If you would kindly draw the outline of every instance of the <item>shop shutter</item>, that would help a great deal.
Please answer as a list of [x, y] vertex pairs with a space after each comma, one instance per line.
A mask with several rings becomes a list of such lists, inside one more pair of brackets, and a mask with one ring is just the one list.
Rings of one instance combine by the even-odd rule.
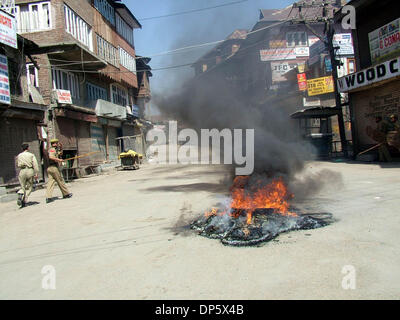
[[96, 163], [101, 163], [105, 161], [106, 159], [106, 155], [105, 138], [104, 131], [102, 126], [97, 124], [91, 124], [90, 127], [91, 147], [91, 151], [99, 151], [99, 152], [95, 154], [90, 158]]
[[37, 127], [35, 121], [23, 119], [5, 118], [0, 118], [0, 164], [1, 162], [0, 171], [0, 184], [5, 184], [18, 183], [18, 178], [19, 170], [16, 166], [16, 157], [21, 151], [21, 145], [25, 142], [29, 143], [30, 147], [30, 152], [34, 154], [38, 162], [39, 168], [39, 179], [43, 179], [43, 174], [41, 166], [41, 159], [40, 146], [37, 134]]
[[122, 128], [123, 137], [124, 136], [131, 136], [135, 135], [135, 127], [130, 125], [124, 125]]
[[57, 127], [56, 136], [62, 144], [64, 150], [77, 150], [77, 142], [75, 124], [75, 120], [65, 118], [61, 117], [58, 117], [56, 123], [57, 121]]
[[[78, 155], [82, 155], [92, 152], [91, 147], [92, 141], [90, 135], [90, 123], [82, 121], [77, 121], [78, 141]], [[90, 166], [90, 165], [94, 164], [94, 155], [89, 155], [91, 156], [86, 156], [78, 159], [79, 168], [80, 167]]]
[[373, 87], [369, 89], [350, 94], [351, 103], [353, 108], [355, 123], [355, 139], [359, 149], [357, 152], [364, 150], [370, 146], [378, 143], [374, 140], [371, 132], [377, 128], [377, 124], [375, 122], [375, 116], [382, 116], [384, 120], [388, 120], [389, 114], [396, 114], [400, 117], [399, 109], [400, 93], [400, 80], [394, 80], [378, 87]]
[[118, 141], [116, 140], [117, 136], [117, 128], [113, 127], [107, 127], [108, 132], [109, 150], [109, 160], [117, 160], [118, 158]]

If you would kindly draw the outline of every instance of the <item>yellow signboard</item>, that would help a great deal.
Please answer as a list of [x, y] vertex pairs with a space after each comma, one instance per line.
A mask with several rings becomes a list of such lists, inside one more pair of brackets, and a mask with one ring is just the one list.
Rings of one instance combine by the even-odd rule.
[[330, 77], [324, 77], [312, 79], [307, 80], [307, 85], [308, 95], [311, 96], [319, 95], [334, 92], [334, 85], [332, 76], [328, 76]]
[[282, 48], [287, 47], [286, 40], [270, 40], [269, 43], [269, 48]]

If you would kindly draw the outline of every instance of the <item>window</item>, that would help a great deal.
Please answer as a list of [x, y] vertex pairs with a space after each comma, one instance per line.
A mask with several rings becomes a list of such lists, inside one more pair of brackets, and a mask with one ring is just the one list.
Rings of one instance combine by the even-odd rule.
[[112, 102], [119, 105], [124, 106], [124, 107], [128, 105], [128, 97], [127, 90], [115, 84], [112, 84], [111, 87], [111, 94]]
[[15, 6], [15, 13], [17, 24], [17, 32], [19, 33], [40, 31], [47, 30], [52, 28], [51, 19], [51, 7], [50, 2], [37, 2], [29, 4], [19, 5]]
[[27, 64], [26, 65], [27, 77], [27, 81], [28, 85], [31, 85], [37, 88], [39, 87], [39, 84], [38, 69], [31, 63]]
[[96, 35], [97, 45], [97, 54], [102, 58], [111, 64], [118, 66], [118, 62], [117, 49], [108, 42], [98, 35]]
[[92, 39], [92, 28], [78, 15], [71, 9], [68, 6], [64, 5], [65, 23], [65, 27], [67, 32], [71, 34], [72, 36], [85, 45], [93, 52]]
[[52, 69], [52, 75], [53, 89], [58, 89], [69, 90], [72, 98], [79, 99], [80, 97], [79, 83], [79, 79], [78, 76], [72, 73], [61, 70]]
[[133, 46], [134, 46], [133, 33], [133, 28], [131, 28], [117, 13], [116, 15], [116, 27], [117, 31], [127, 42]]
[[305, 32], [290, 32], [286, 34], [287, 47], [304, 46], [308, 46], [307, 35], [307, 33]]
[[107, 0], [94, 0], [94, 6], [110, 23], [115, 26], [115, 16], [114, 9]]
[[356, 71], [356, 68], [355, 59], [348, 59], [348, 74], [353, 73], [357, 72]]
[[108, 100], [107, 94], [107, 90], [99, 86], [95, 85], [91, 83], [87, 83], [86, 86], [87, 90], [87, 94], [88, 100], [98, 100], [96, 99]]
[[119, 47], [120, 61], [121, 65], [123, 66], [130, 71], [136, 74], [136, 63], [135, 58], [125, 51], [124, 49], [120, 48]]

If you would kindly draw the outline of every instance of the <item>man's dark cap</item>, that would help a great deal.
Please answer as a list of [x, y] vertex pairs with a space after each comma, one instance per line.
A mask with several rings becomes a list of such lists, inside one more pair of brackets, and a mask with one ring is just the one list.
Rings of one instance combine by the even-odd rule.
[[23, 150], [27, 150], [29, 148], [29, 144], [25, 143], [24, 142], [21, 146]]

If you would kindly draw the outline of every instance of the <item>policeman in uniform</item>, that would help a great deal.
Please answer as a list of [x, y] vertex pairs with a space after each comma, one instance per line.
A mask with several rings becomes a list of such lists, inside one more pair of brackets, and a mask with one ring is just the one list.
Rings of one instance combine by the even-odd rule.
[[398, 120], [398, 116], [394, 114], [391, 114], [389, 117], [388, 127], [388, 131], [399, 131], [400, 129], [400, 125]]
[[384, 161], [391, 162], [392, 160], [390, 153], [388, 149], [387, 138], [387, 134], [389, 130], [388, 125], [388, 123], [384, 121], [383, 120], [382, 116], [375, 116], [375, 121], [377, 125], [377, 131], [375, 135], [376, 139], [380, 144], [378, 148], [379, 156], [379, 161], [386, 162]]
[[58, 139], [53, 139], [49, 142], [51, 143], [51, 147], [49, 150], [49, 166], [47, 170], [48, 175], [49, 179], [47, 186], [46, 195], [46, 203], [51, 202], [52, 195], [54, 188], [56, 184], [58, 185], [64, 198], [68, 198], [72, 197], [72, 193], [69, 192], [62, 176], [59, 169], [58, 164], [64, 162], [60, 157], [62, 151], [59, 151], [58, 144]]
[[18, 192], [18, 198], [17, 203], [21, 208], [25, 206], [28, 198], [32, 191], [33, 187], [34, 178], [37, 179], [39, 170], [38, 165], [37, 159], [36, 159], [35, 155], [29, 152], [29, 145], [26, 143], [22, 143], [22, 151], [17, 157], [17, 167], [20, 168], [19, 176], [18, 176], [21, 188]]

